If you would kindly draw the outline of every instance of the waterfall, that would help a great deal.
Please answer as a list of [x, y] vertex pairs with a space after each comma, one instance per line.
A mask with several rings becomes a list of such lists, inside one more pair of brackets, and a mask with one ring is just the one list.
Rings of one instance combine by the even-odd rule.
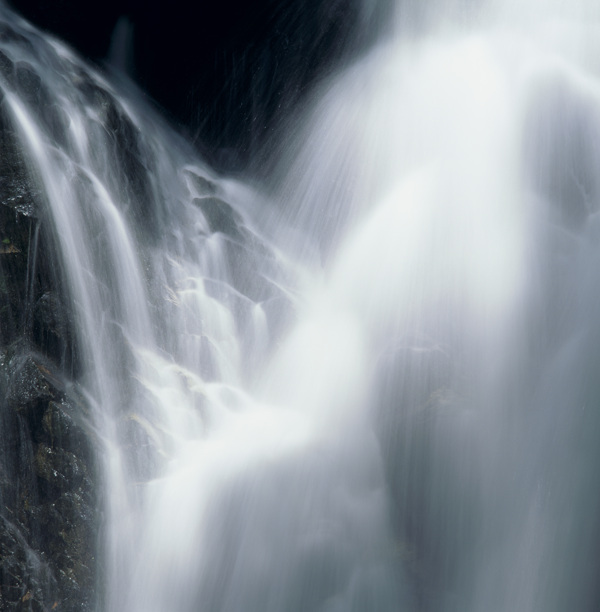
[[[75, 450], [55, 447], [51, 418], [65, 419], [88, 437], [98, 463], [95, 578], [87, 609], [134, 612], [466, 612], [596, 611], [600, 492], [595, 478], [600, 427], [597, 365], [600, 361], [598, 176], [600, 131], [599, 27], [595, 8], [530, 2], [525, 9], [506, 2], [412, 13], [400, 2], [391, 35], [319, 88], [283, 141], [272, 145], [278, 158], [268, 185], [217, 176], [130, 86], [99, 74], [66, 48], [2, 7], [0, 15], [0, 75], [2, 134], [0, 293], [1, 321], [0, 388], [7, 389], [1, 419], [11, 427], [0, 446], [1, 537], [25, 552], [36, 587], [10, 586], [17, 605], [61, 610], [54, 588], [76, 580], [77, 569], [54, 571], [50, 557], [61, 554], [43, 533], [47, 520], [11, 509], [26, 498], [53, 512], [71, 494], [41, 455], [67, 457], [77, 467]], [[20, 308], [5, 283], [17, 274], [16, 252], [24, 261]], [[10, 457], [18, 446], [19, 460], [34, 462], [12, 491], [6, 479], [17, 470]], [[49, 324], [45, 311], [57, 300], [65, 322]], [[8, 592], [8, 562], [0, 566], [4, 598]], [[34, 371], [35, 394], [23, 382]]]

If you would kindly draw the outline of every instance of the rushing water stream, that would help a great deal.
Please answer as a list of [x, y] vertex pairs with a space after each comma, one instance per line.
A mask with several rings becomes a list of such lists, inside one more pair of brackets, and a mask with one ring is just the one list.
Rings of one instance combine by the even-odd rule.
[[22, 38], [3, 37], [0, 50], [11, 62], [26, 65], [39, 81], [35, 100], [19, 94], [5, 67], [0, 82], [4, 106], [43, 194], [75, 326], [80, 381], [92, 410], [104, 473], [103, 578], [98, 607], [111, 612], [513, 612], [591, 611], [599, 608], [600, 426], [600, 220], [600, 28], [593, 10], [534, 5], [516, 18], [510, 3], [495, 3], [472, 19], [437, 13], [418, 31], [400, 30], [320, 90], [300, 129], [293, 126], [273, 183], [263, 190], [217, 177], [134, 94], [120, 93], [55, 41], [45, 39], [7, 12], [3, 17]]

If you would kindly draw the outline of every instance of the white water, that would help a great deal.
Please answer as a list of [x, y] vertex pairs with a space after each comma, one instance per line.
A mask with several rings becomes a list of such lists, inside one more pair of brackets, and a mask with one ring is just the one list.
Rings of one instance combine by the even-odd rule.
[[[598, 514], [600, 501], [595, 473], [599, 431], [597, 373], [600, 341], [596, 309], [600, 292], [597, 205], [600, 125], [599, 34], [593, 11], [539, 8], [547, 19], [516, 18], [511, 6], [503, 5], [464, 21], [435, 13], [422, 34], [385, 42], [323, 89], [268, 198], [240, 184], [217, 178], [149, 112], [117, 94], [100, 76], [92, 79], [121, 102], [83, 87], [77, 59], [57, 43], [46, 44], [21, 23], [33, 48], [2, 42], [5, 54], [33, 65], [62, 113], [66, 128], [58, 139], [36, 109], [4, 79], [5, 102], [44, 193], [75, 315], [85, 387], [103, 448], [106, 512], [102, 609], [131, 612], [218, 612], [553, 611], [597, 609]], [[234, 209], [212, 200], [203, 178], [214, 181], [216, 193]], [[117, 157], [125, 142], [135, 161]], [[220, 208], [230, 220], [210, 221]]]

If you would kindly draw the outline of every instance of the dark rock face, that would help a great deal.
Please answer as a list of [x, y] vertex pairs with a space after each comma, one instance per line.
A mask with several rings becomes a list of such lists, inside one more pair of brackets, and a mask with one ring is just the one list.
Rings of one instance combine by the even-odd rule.
[[[93, 610], [102, 603], [95, 593], [102, 578], [96, 558], [98, 532], [101, 523], [96, 439], [88, 410], [75, 382], [89, 373], [84, 365], [88, 336], [69, 288], [70, 265], [84, 249], [77, 240], [72, 250], [64, 247], [71, 235], [57, 218], [56, 209], [67, 200], [79, 203], [82, 224], [73, 224], [73, 234], [90, 240], [90, 264], [84, 271], [94, 282], [93, 303], [102, 305], [105, 320], [119, 322], [127, 305], [102, 298], [122, 286], [115, 282], [121, 251], [113, 246], [103, 194], [119, 194], [114, 203], [126, 219], [140, 244], [153, 246], [139, 250], [149, 282], [157, 284], [156, 297], [161, 295], [170, 281], [175, 286], [183, 279], [167, 266], [152, 267], [152, 248], [172, 240], [176, 254], [195, 262], [200, 238], [218, 246], [214, 262], [209, 248], [204, 262], [228, 278], [226, 283], [206, 281], [206, 292], [229, 307], [241, 329], [251, 328], [263, 309], [285, 314], [267, 331], [272, 338], [284, 327], [283, 316], [288, 316], [287, 298], [278, 287], [279, 263], [242, 213], [220, 198], [225, 195], [194, 165], [182, 167], [178, 154], [166, 165], [161, 155], [163, 142], [136, 120], [107, 83], [72, 57], [24, 29], [30, 41], [0, 23], [0, 44], [9, 39], [0, 54], [0, 126], [0, 610]], [[152, 436], [127, 400], [137, 395], [136, 381], [125, 381], [114, 393], [125, 399], [118, 437], [134, 482], [153, 477], [157, 454]], [[180, 233], [170, 221], [172, 199], [191, 211], [192, 229]], [[163, 193], [161, 177], [181, 170], [189, 190], [184, 195]], [[110, 372], [128, 372], [129, 352], [114, 357]], [[191, 317], [185, 332], [203, 335], [199, 317]], [[206, 363], [216, 362], [216, 351], [207, 340], [200, 350], [206, 351]], [[122, 340], [118, 324], [110, 327], [107, 345]], [[266, 333], [247, 339], [248, 353], [263, 342]], [[49, 176], [61, 178], [69, 189], [53, 191]], [[171, 308], [169, 299], [165, 304], [150, 304], [158, 313]], [[44, 155], [36, 156], [36, 143], [43, 142]]]
[[[71, 380], [76, 373], [68, 302], [53, 264], [55, 257], [46, 230], [42, 197], [27, 169], [16, 136], [4, 112], [0, 107], [0, 432], [0, 610], [92, 610], [96, 579], [95, 549], [99, 519], [93, 430], [86, 421], [86, 408]], [[14, 66], [5, 54], [0, 55], [0, 72], [14, 81], [21, 94], [43, 107], [44, 91], [36, 74], [27, 64]]]
[[96, 475], [92, 430], [85, 422], [85, 408], [78, 398], [72, 386], [65, 383], [61, 374], [52, 363], [21, 342], [16, 342], [2, 354], [1, 376], [5, 400], [1, 414], [3, 436], [0, 451], [0, 497], [2, 504], [0, 515], [0, 539], [3, 543], [0, 553], [0, 609], [43, 610], [49, 609], [80, 610], [91, 609], [95, 582], [95, 558], [97, 523]]

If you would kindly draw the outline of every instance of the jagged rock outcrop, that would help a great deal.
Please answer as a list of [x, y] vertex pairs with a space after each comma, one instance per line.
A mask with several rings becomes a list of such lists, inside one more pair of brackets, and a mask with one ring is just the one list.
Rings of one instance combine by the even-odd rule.
[[[110, 597], [120, 597], [129, 586], [128, 576], [118, 576], [112, 566], [102, 574], [97, 556], [121, 553], [113, 533], [120, 516], [108, 494], [122, 475], [130, 489], [156, 477], [169, 448], [169, 428], [161, 422], [160, 405], [147, 374], [167, 355], [166, 363], [174, 387], [202, 411], [203, 394], [189, 389], [185, 371], [197, 371], [200, 356], [202, 381], [211, 382], [241, 357], [249, 362], [243, 372], [248, 374], [290, 317], [289, 298], [279, 281], [288, 272], [246, 217], [192, 151], [143, 105], [134, 113], [136, 95], [129, 99], [55, 41], [48, 41], [27, 27], [3, 26], [0, 11], [0, 165], [0, 609], [84, 611], [111, 606]], [[98, 463], [116, 447], [122, 473], [116, 478], [109, 468], [100, 473]], [[129, 549], [128, 568], [137, 566]], [[239, 334], [239, 343], [228, 341]]]
[[2, 354], [1, 378], [5, 401], [2, 410], [2, 445], [0, 449], [0, 488], [2, 504], [0, 524], [0, 608], [20, 610], [91, 610], [96, 576], [95, 557], [98, 514], [98, 506], [92, 429], [86, 421], [84, 404], [52, 363], [18, 340]]
[[[0, 432], [0, 610], [92, 610], [96, 579], [96, 542], [99, 519], [96, 466], [93, 431], [86, 419], [86, 407], [71, 381], [75, 373], [74, 346], [68, 300], [62, 290], [43, 210], [43, 198], [27, 168], [17, 137], [4, 107], [0, 107]], [[47, 114], [53, 114], [43, 103], [44, 91], [32, 67], [22, 62], [13, 63], [3, 52], [0, 56], [0, 71], [5, 79], [10, 79], [19, 93]]]

